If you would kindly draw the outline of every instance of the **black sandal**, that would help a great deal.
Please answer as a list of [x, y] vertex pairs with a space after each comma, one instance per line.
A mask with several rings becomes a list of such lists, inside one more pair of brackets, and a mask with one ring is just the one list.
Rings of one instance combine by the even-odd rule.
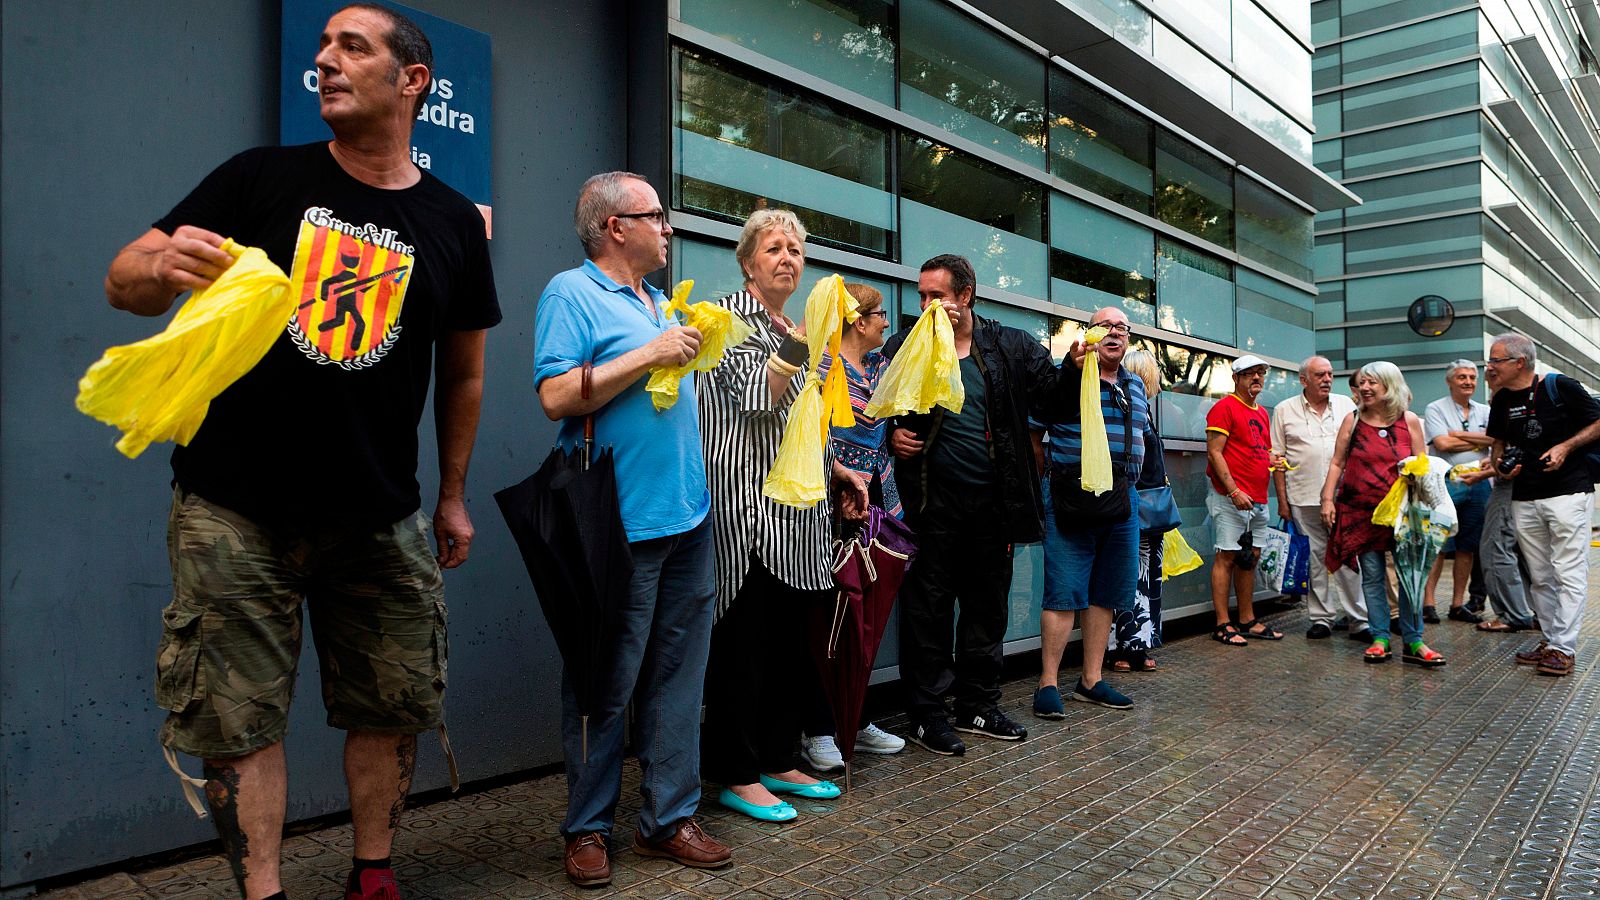
[[1248, 646], [1248, 642], [1235, 626], [1231, 622], [1216, 626], [1213, 632], [1212, 639], [1225, 645], [1235, 647]]
[[[1247, 622], [1241, 622], [1238, 627], [1239, 633], [1247, 639], [1278, 641], [1283, 639], [1283, 634], [1260, 622], [1258, 618]], [[1250, 629], [1259, 624], [1267, 630], [1260, 633], [1253, 633]]]

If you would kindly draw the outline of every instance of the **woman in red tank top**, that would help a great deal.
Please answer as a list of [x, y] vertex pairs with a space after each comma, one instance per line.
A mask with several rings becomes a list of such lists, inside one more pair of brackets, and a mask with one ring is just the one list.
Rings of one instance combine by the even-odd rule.
[[[1390, 659], [1390, 615], [1385, 589], [1385, 553], [1394, 551], [1394, 529], [1372, 523], [1372, 514], [1398, 476], [1398, 466], [1404, 458], [1426, 454], [1422, 421], [1407, 409], [1412, 395], [1396, 365], [1380, 361], [1363, 366], [1356, 374], [1359, 410], [1344, 417], [1321, 497], [1322, 517], [1330, 529], [1325, 562], [1331, 573], [1348, 564], [1360, 571], [1373, 642], [1364, 655], [1365, 662], [1376, 663]], [[1425, 666], [1443, 665], [1445, 658], [1422, 643], [1422, 618], [1419, 602], [1401, 586], [1399, 591], [1400, 623], [1405, 661]]]

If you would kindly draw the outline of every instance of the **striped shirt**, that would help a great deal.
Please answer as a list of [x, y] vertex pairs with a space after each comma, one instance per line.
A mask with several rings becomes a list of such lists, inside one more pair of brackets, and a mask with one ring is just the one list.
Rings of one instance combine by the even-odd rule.
[[[1104, 380], [1100, 382], [1100, 400], [1113, 467], [1121, 465], [1130, 482], [1138, 479], [1144, 461], [1146, 432], [1149, 428], [1149, 407], [1141, 379], [1119, 366], [1116, 386], [1120, 393], [1120, 398]], [[1081, 468], [1082, 428], [1074, 402], [1071, 420], [1052, 424], [1049, 428], [1049, 448], [1051, 467], [1057, 471]], [[1063, 370], [1069, 373], [1065, 388], [1076, 399], [1081, 381], [1081, 370], [1063, 365]], [[1129, 417], [1122, 404], [1128, 404], [1131, 415], [1131, 440], [1126, 439]]]
[[[807, 511], [780, 505], [762, 495], [763, 484], [780, 446], [788, 410], [798, 395], [804, 378], [796, 376], [783, 396], [774, 404], [768, 384], [767, 360], [784, 340], [760, 302], [746, 290], [719, 301], [754, 328], [752, 336], [727, 352], [717, 369], [696, 374], [701, 433], [711, 497], [717, 573], [717, 615], [725, 613], [738, 593], [754, 555], [779, 580], [800, 590], [824, 590], [833, 587], [830, 554], [833, 539], [829, 504], [823, 501]], [[831, 468], [831, 452], [825, 463]]]

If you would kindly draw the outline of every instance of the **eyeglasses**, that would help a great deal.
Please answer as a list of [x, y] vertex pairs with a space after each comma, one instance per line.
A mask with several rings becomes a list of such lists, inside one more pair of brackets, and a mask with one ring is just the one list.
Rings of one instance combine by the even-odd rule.
[[1514, 360], [1516, 358], [1508, 357], [1488, 357], [1485, 362], [1486, 365], [1494, 365], [1506, 363]]
[[880, 308], [880, 309], [873, 310], [862, 314], [863, 317], [874, 316], [883, 317], [886, 321], [889, 315], [888, 311]]
[[615, 218], [632, 219], [639, 219], [653, 222], [659, 228], [665, 223], [665, 214], [664, 210], [657, 209], [652, 211], [645, 212], [627, 213], [616, 214]]
[[1130, 411], [1130, 400], [1119, 384], [1112, 384], [1110, 387], [1110, 394], [1114, 407], [1121, 412], [1126, 413]]
[[1131, 328], [1129, 324], [1118, 322], [1103, 322], [1090, 324], [1090, 328], [1101, 327], [1118, 334], [1125, 336], [1131, 334]]

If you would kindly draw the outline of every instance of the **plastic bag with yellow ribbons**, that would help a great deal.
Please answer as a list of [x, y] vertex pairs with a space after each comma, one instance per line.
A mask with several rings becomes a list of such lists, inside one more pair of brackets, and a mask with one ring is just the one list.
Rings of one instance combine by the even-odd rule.
[[763, 494], [777, 503], [807, 510], [827, 497], [828, 475], [823, 462], [829, 426], [852, 427], [855, 423], [843, 365], [830, 366], [826, 379], [819, 379], [815, 373], [825, 351], [838, 359], [844, 325], [858, 318], [856, 301], [849, 295], [840, 276], [834, 275], [821, 279], [807, 298], [804, 318], [809, 355], [804, 385], [789, 411], [780, 447], [763, 486]]
[[674, 288], [670, 300], [662, 306], [663, 316], [676, 312], [683, 314], [684, 325], [697, 329], [702, 336], [698, 352], [688, 363], [680, 366], [660, 366], [652, 368], [646, 386], [655, 409], [659, 412], [671, 408], [677, 401], [682, 378], [691, 371], [710, 371], [718, 365], [727, 350], [744, 342], [753, 331], [752, 327], [726, 307], [707, 301], [688, 305], [687, 298], [694, 284], [693, 280], [682, 280]]
[[115, 448], [131, 459], [137, 457], [151, 443], [170, 440], [186, 446], [202, 424], [211, 400], [257, 364], [281, 334], [293, 313], [295, 301], [287, 275], [258, 248], [243, 247], [228, 239], [221, 247], [237, 259], [213, 284], [191, 296], [161, 333], [133, 344], [110, 348], [80, 379], [76, 406], [81, 412], [124, 431]]
[[1409, 457], [1401, 466], [1399, 475], [1383, 499], [1374, 510], [1372, 517], [1372, 523], [1393, 528], [1398, 524], [1403, 513], [1409, 482], [1407, 476], [1425, 475], [1429, 470], [1428, 456]]
[[1085, 352], [1083, 363], [1080, 394], [1081, 450], [1082, 465], [1080, 483], [1082, 489], [1096, 495], [1103, 494], [1112, 489], [1114, 480], [1105, 420], [1100, 401], [1100, 373], [1097, 353], [1093, 347], [1108, 334], [1108, 328], [1097, 326], [1088, 330], [1084, 336]]
[[953, 329], [947, 313], [941, 304], [931, 303], [924, 310], [899, 350], [883, 372], [878, 385], [864, 410], [867, 415], [877, 418], [914, 413], [928, 413], [935, 404], [959, 415], [964, 402], [964, 390], [954, 344]]
[[1183, 537], [1179, 529], [1171, 529], [1162, 535], [1162, 579], [1170, 579], [1200, 567], [1203, 561]]

